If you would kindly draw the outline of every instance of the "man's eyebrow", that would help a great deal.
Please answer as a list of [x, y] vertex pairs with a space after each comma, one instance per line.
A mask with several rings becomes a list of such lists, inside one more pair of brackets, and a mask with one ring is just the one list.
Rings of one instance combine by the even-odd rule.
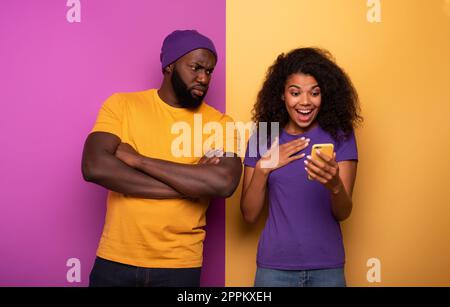
[[203, 68], [209, 70], [214, 70], [214, 66], [212, 67], [207, 67], [204, 65], [198, 62], [194, 61], [193, 60], [193, 64], [194, 64], [200, 67], [201, 68]]

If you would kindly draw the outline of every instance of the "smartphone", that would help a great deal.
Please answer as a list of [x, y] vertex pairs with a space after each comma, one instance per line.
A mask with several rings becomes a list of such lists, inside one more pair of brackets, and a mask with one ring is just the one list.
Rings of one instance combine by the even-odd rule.
[[[322, 151], [320, 152], [330, 157], [332, 157], [334, 150], [334, 144], [330, 143], [325, 143], [327, 144], [315, 144], [312, 146], [311, 155], [312, 159], [317, 160], [321, 160], [321, 159], [317, 154], [317, 150], [318, 150]], [[313, 178], [308, 175], [308, 179], [310, 180], [313, 180]]]

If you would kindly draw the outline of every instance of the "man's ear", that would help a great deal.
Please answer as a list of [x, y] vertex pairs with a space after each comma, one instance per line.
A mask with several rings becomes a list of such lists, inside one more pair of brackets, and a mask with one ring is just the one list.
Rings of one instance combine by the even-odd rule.
[[173, 64], [168, 65], [165, 69], [165, 72], [170, 73], [173, 71]]

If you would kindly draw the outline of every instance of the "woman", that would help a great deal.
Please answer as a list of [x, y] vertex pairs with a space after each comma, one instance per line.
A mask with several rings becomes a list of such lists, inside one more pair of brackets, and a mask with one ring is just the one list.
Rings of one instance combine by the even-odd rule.
[[[279, 56], [268, 72], [253, 111], [253, 120], [257, 123], [279, 123], [280, 133], [267, 152], [252, 157], [250, 146], [257, 144], [259, 130], [251, 137], [244, 162], [245, 167], [241, 205], [241, 210], [246, 221], [252, 223], [259, 217], [267, 200], [269, 205], [269, 214], [258, 245], [257, 268], [254, 286], [345, 286], [344, 266], [345, 258], [341, 231], [339, 222], [349, 217], [352, 209], [352, 193], [355, 181], [358, 157], [354, 129], [362, 119], [359, 114], [357, 94], [349, 78], [334, 62], [328, 51], [312, 48], [301, 48]], [[334, 143], [334, 151], [331, 157], [319, 152], [319, 159], [313, 160], [309, 154], [313, 144]], [[269, 136], [278, 133], [269, 130]]]

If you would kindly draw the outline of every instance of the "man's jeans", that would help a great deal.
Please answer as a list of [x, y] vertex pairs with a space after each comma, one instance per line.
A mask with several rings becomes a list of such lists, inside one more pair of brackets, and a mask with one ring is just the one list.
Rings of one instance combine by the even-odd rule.
[[255, 278], [255, 287], [345, 287], [346, 283], [343, 268], [294, 271], [286, 270], [270, 269], [258, 267]]
[[107, 260], [97, 257], [90, 275], [90, 287], [200, 287], [200, 278], [201, 268], [143, 268], [119, 263]]

